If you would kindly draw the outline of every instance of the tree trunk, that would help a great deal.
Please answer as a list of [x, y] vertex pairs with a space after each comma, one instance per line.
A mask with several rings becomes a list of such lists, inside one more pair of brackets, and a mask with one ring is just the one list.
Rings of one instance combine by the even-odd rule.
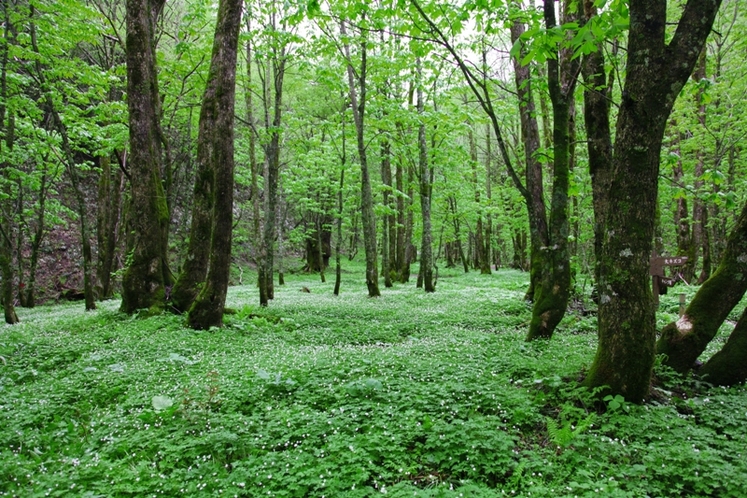
[[[261, 252], [261, 260], [258, 270], [258, 274], [260, 294], [260, 305], [264, 307], [268, 305], [269, 300], [274, 299], [274, 258], [278, 195], [278, 188], [280, 168], [280, 144], [283, 89], [287, 57], [286, 50], [287, 46], [283, 44], [282, 48], [276, 49], [272, 56], [272, 76], [274, 99], [273, 113], [271, 121], [269, 109], [269, 77], [266, 77], [263, 91], [265, 106], [265, 129], [271, 130], [269, 142], [265, 146], [265, 208]], [[274, 29], [275, 17], [272, 21]]]
[[[406, 260], [406, 217], [405, 208], [406, 198], [404, 194], [406, 189], [404, 183], [404, 166], [400, 157], [396, 165], [395, 176], [396, 188], [398, 193], [396, 201], [397, 212], [396, 235], [396, 267], [397, 281], [401, 283], [406, 283], [409, 279], [409, 269], [405, 272], [405, 265], [409, 263]], [[412, 201], [408, 198], [407, 203]]]
[[474, 256], [475, 267], [480, 269], [481, 274], [490, 274], [489, 258], [486, 251], [485, 238], [483, 223], [483, 218], [477, 168], [478, 164], [477, 149], [476, 142], [471, 125], [468, 132], [472, 173], [472, 180], [474, 192], [474, 197], [478, 212], [474, 236]]
[[[350, 56], [350, 49], [349, 44], [345, 43], [344, 48], [347, 61], [347, 69], [350, 99], [356, 130], [358, 152], [361, 170], [361, 198], [363, 234], [366, 264], [366, 281], [369, 297], [377, 297], [381, 295], [378, 284], [377, 241], [376, 221], [373, 206], [373, 197], [368, 165], [364, 131], [365, 108], [367, 96], [366, 92], [367, 58], [367, 42], [364, 36], [360, 43], [361, 65], [358, 75], [357, 82], [360, 92], [360, 98], [356, 86], [356, 77]], [[341, 33], [343, 38], [347, 36], [346, 32], [345, 21], [341, 21]]]
[[39, 205], [34, 233], [31, 239], [31, 252], [29, 268], [29, 279], [27, 283], [25, 295], [25, 305], [30, 308], [35, 308], [36, 288], [36, 276], [41, 245], [46, 231], [46, 200], [50, 184], [53, 180], [49, 178], [49, 173], [45, 170], [42, 174], [39, 187]]
[[12, 260], [11, 241], [9, 238], [9, 220], [4, 215], [0, 244], [0, 271], [2, 275], [2, 299], [4, 311], [4, 316], [6, 324], [14, 324], [20, 322], [14, 307], [13, 288], [14, 278], [12, 266]]
[[117, 229], [121, 214], [121, 195], [123, 178], [122, 169], [117, 169], [115, 174], [111, 167], [111, 160], [109, 156], [101, 158], [100, 165], [102, 169], [99, 181], [97, 231], [98, 246], [97, 263], [97, 277], [99, 292], [99, 300], [111, 299], [113, 292], [113, 288], [111, 280], [111, 275], [114, 269], [114, 260], [118, 237]]
[[234, 131], [235, 87], [238, 38], [243, 0], [220, 0], [218, 10], [211, 64], [202, 106], [206, 121], [212, 122], [212, 127], [197, 139], [212, 152], [210, 156], [214, 180], [212, 208], [212, 231], [208, 272], [205, 283], [189, 310], [188, 320], [189, 326], [195, 329], [207, 329], [221, 326], [230, 273], [233, 219], [234, 165]]
[[[63, 156], [63, 160], [71, 181], [81, 230], [83, 265], [85, 306], [87, 310], [95, 310], [96, 308], [93, 284], [93, 272], [91, 244], [88, 223], [86, 198], [80, 183], [80, 178], [77, 170], [73, 153], [69, 140], [67, 129], [53, 104], [54, 100], [48, 90], [45, 88], [45, 102], [47, 110], [51, 115], [54, 125], [61, 137]], [[33, 20], [35, 13], [34, 7], [30, 5], [30, 36], [32, 49], [36, 54], [40, 53], [37, 41], [36, 26]], [[46, 87], [45, 73], [38, 59], [35, 65], [38, 80], [42, 83], [42, 87]]]
[[317, 263], [319, 267], [320, 277], [322, 283], [326, 282], [325, 274], [324, 271], [326, 266], [325, 261], [325, 250], [322, 238], [323, 228], [324, 224], [322, 218], [322, 212], [318, 213], [317, 212], [316, 234], [316, 241], [318, 250], [317, 253]]
[[[485, 236], [484, 241], [483, 256], [484, 260], [481, 266], [481, 274], [491, 274], [492, 232], [493, 234], [492, 216], [489, 210], [486, 216]], [[492, 201], [491, 168], [492, 161], [491, 144], [491, 130], [489, 124], [486, 128], [486, 140], [485, 179], [487, 204], [490, 206]]]
[[341, 283], [341, 258], [342, 236], [342, 226], [344, 210], [343, 194], [345, 170], [347, 157], [346, 152], [345, 125], [344, 117], [345, 111], [344, 107], [341, 114], [342, 124], [342, 149], [340, 173], [340, 179], [338, 191], [337, 235], [336, 240], [336, 247], [335, 252], [336, 264], [335, 283], [333, 292], [335, 296], [339, 295]]
[[216, 199], [215, 172], [216, 164], [214, 154], [225, 154], [218, 150], [218, 139], [215, 135], [220, 117], [220, 110], [216, 95], [219, 83], [215, 79], [210, 82], [214, 86], [207, 89], [202, 105], [200, 115], [197, 148], [197, 161], [193, 192], [190, 233], [187, 254], [179, 275], [170, 293], [170, 306], [178, 313], [188, 312], [204, 285], [210, 261], [211, 242], [213, 234], [213, 212]]
[[745, 204], [736, 225], [728, 238], [724, 256], [718, 268], [700, 288], [686, 309], [685, 313], [678, 321], [670, 323], [662, 329], [661, 336], [656, 345], [656, 354], [666, 354], [664, 363], [679, 372], [687, 372], [717, 333], [719, 328], [732, 310], [740, 301], [747, 290], [747, 258], [743, 255], [747, 254], [747, 204]]
[[[708, 232], [707, 215], [707, 208], [700, 198], [704, 185], [702, 177], [705, 171], [705, 152], [700, 148], [696, 151], [695, 178], [695, 195], [693, 205], [693, 220], [692, 241], [694, 261], [688, 261], [688, 265], [692, 265], [695, 270], [698, 255], [702, 250], [703, 260], [702, 270], [697, 283], [702, 284], [710, 275], [711, 268], [710, 253], [710, 240]], [[704, 91], [701, 87], [697, 93], [697, 100], [698, 108], [697, 115], [698, 121], [703, 130], [706, 130], [706, 107], [704, 101]], [[706, 77], [706, 49], [702, 49], [692, 78], [698, 82]]]
[[51, 97], [48, 102], [55, 124], [62, 139], [62, 146], [65, 164], [72, 186], [80, 225], [82, 246], [85, 308], [88, 311], [96, 309], [95, 296], [93, 285], [93, 273], [94, 269], [92, 261], [91, 236], [88, 225], [87, 206], [85, 194], [81, 185], [68, 135], [67, 130], [56, 110], [51, 107]]
[[[391, 225], [393, 217], [387, 212], [382, 217], [382, 273], [384, 276], [384, 283], [385, 287], [389, 288], [393, 286], [391, 269], [394, 265], [396, 256], [391, 250], [391, 242], [390, 238], [391, 232]], [[391, 160], [390, 146], [388, 140], [383, 140], [381, 146], [381, 174], [383, 186], [383, 204], [387, 211], [392, 210], [390, 203], [392, 188]]]
[[712, 384], [722, 386], [730, 386], [745, 382], [747, 378], [747, 310], [746, 308], [723, 348], [707, 361], [705, 365], [698, 372], [706, 381]]
[[25, 295], [26, 284], [25, 281], [25, 259], [23, 256], [23, 252], [25, 245], [24, 231], [23, 227], [28, 227], [25, 210], [25, 189], [19, 176], [14, 182], [16, 185], [14, 207], [13, 211], [16, 213], [18, 230], [18, 234], [16, 238], [15, 257], [17, 268], [16, 272], [18, 289], [17, 298], [20, 307], [28, 307], [26, 302]]
[[424, 99], [422, 87], [422, 67], [420, 58], [416, 58], [417, 74], [417, 110], [420, 120], [418, 132], [419, 156], [420, 188], [421, 214], [423, 227], [422, 231], [420, 265], [420, 272], [418, 276], [422, 276], [424, 292], [435, 292], [435, 286], [433, 278], [432, 242], [431, 209], [432, 182], [429, 164], [424, 117]]
[[[261, 243], [260, 218], [261, 214], [260, 207], [260, 196], [258, 183], [259, 169], [256, 152], [257, 133], [254, 112], [252, 80], [252, 52], [251, 37], [247, 37], [246, 46], [246, 58], [247, 88], [245, 92], [245, 101], [247, 121], [250, 125], [249, 136], [249, 155], [251, 175], [250, 196], [252, 200], [252, 232], [255, 245], [255, 263], [260, 264], [258, 256], [261, 250], [256, 245]], [[247, 14], [247, 32], [251, 32], [251, 16]]]
[[[539, 262], [542, 256], [540, 249], [544, 247], [549, 247], [549, 239], [546, 210], [544, 200], [542, 164], [539, 159], [540, 141], [539, 129], [536, 116], [536, 110], [532, 94], [531, 71], [530, 65], [522, 65], [520, 61], [526, 55], [526, 50], [522, 48], [519, 56], [512, 59], [514, 68], [515, 82], [519, 99], [520, 122], [526, 168], [525, 174], [527, 195], [525, 199], [529, 223], [530, 241], [530, 284], [524, 299], [532, 303], [541, 276], [542, 266]], [[511, 27], [511, 37], [512, 43], [516, 43], [525, 31], [524, 25], [517, 19], [513, 23]]]
[[132, 242], [128, 247], [129, 263], [123, 277], [121, 311], [129, 315], [145, 308], [150, 314], [162, 311], [165, 301], [165, 288], [173, 283], [168, 264], [167, 251], [168, 246], [167, 231], [170, 216], [161, 180], [162, 160], [162, 147], [160, 123], [160, 96], [158, 88], [155, 46], [155, 32], [157, 21], [166, 0], [126, 0], [127, 17], [126, 57], [127, 63], [127, 87], [129, 118], [129, 142], [130, 154], [129, 165], [131, 193], [128, 224]]
[[455, 196], [451, 195], [447, 200], [452, 214], [452, 221], [454, 228], [454, 234], [455, 238], [454, 243], [456, 245], [457, 253], [463, 266], [464, 272], [469, 273], [469, 264], [464, 252], [461, 237], [460, 223], [458, 215], [457, 204]]
[[[534, 252], [539, 258], [532, 261], [532, 272], [536, 273], [535, 266], [540, 266], [538, 278], [535, 283], [534, 304], [527, 339], [550, 338], [558, 324], [565, 314], [570, 294], [570, 260], [568, 242], [570, 229], [568, 213], [569, 165], [570, 150], [569, 131], [571, 103], [574, 97], [578, 59], [572, 61], [569, 51], [559, 49], [557, 58], [552, 57], [548, 58], [548, 84], [553, 112], [553, 182], [549, 229], [547, 245]], [[545, 23], [548, 31], [556, 26], [554, 1], [545, 0], [544, 7]], [[564, 2], [563, 6], [566, 10], [569, 6]]]
[[[630, 24], [626, 76], [616, 128], [614, 152], [607, 177], [610, 181], [609, 188], [600, 191], [604, 222], [600, 235], [598, 332], [599, 342], [596, 355], [584, 383], [592, 388], [606, 386], [604, 392], [621, 395], [631, 402], [640, 403], [648, 393], [655, 352], [655, 319], [648, 272], [654, 231], [661, 146], [665, 127], [675, 100], [690, 75], [712, 25], [721, 0], [688, 0], [674, 36], [669, 44], [665, 43], [667, 19], [666, 2], [631, 0], [630, 5]], [[604, 165], [591, 165], [592, 171]]]
[[[689, 283], [694, 281], [694, 277], [697, 260], [697, 251], [693, 251], [693, 239], [691, 233], [688, 212], [687, 199], [684, 195], [680, 195], [676, 201], [674, 216], [674, 221], [677, 232], [677, 254], [683, 256], [688, 256], [688, 263], [682, 267], [681, 272], [685, 281]], [[683, 179], [684, 173], [681, 158], [673, 165], [673, 176], [672, 178], [674, 185], [680, 188], [684, 188]], [[680, 144], [681, 138], [679, 132], [674, 139], [673, 152], [680, 156]]]
[[[585, 81], [584, 96], [584, 119], [587, 137], [587, 147], [589, 159], [589, 170], [592, 181], [592, 197], [594, 217], [594, 224], [595, 282], [599, 282], [599, 271], [602, 254], [601, 249], [601, 242], [603, 238], [607, 207], [606, 196], [611, 186], [612, 160], [612, 143], [610, 127], [610, 111], [613, 73], [610, 71], [610, 79], [608, 83], [605, 71], [604, 49], [600, 46], [595, 51], [585, 56], [582, 65], [582, 73]], [[585, 13], [587, 18], [596, 14], [591, 6], [587, 1], [586, 5], [588, 9]]]

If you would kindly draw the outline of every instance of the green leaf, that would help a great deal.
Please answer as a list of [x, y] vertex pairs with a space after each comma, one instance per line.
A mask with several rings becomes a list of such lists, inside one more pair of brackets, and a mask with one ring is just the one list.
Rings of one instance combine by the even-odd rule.
[[156, 412], [162, 411], [171, 407], [174, 403], [172, 399], [166, 396], [157, 395], [153, 397], [151, 402], [153, 407]]

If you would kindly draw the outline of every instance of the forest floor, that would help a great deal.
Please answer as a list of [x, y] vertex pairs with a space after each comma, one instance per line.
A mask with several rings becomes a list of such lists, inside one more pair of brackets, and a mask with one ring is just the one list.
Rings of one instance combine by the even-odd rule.
[[[332, 295], [334, 275], [322, 284], [317, 275], [289, 274], [268, 309], [260, 309], [255, 286], [231, 287], [228, 302], [238, 313], [227, 317], [224, 329], [199, 332], [184, 327], [184, 317], [165, 315], [143, 319], [119, 314], [116, 299], [87, 314], [80, 302], [18, 310], [22, 324], [0, 327], [0, 496], [275, 496], [282, 497], [453, 496], [697, 496], [744, 497], [747, 489], [747, 391], [744, 386], [715, 389], [693, 378], [681, 378], [657, 365], [657, 395], [642, 406], [628, 404], [621, 398], [598, 401], [576, 383], [592, 360], [596, 345], [596, 320], [593, 314], [569, 313], [551, 341], [524, 343], [530, 308], [522, 301], [528, 275], [506, 269], [487, 276], [442, 269], [435, 294], [425, 294], [412, 283], [382, 290], [382, 298], [367, 299], [362, 267], [347, 263], [339, 298]], [[660, 327], [677, 317], [677, 295], [664, 296], [658, 317]], [[710, 352], [724, 342], [724, 330]]]

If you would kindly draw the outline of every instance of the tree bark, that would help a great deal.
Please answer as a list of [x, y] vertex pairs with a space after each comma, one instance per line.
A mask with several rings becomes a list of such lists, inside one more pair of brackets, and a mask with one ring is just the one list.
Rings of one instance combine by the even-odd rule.
[[234, 165], [234, 121], [236, 66], [239, 30], [243, 0], [220, 0], [216, 25], [211, 64], [202, 106], [201, 117], [205, 114], [205, 122], [213, 125], [197, 138], [209, 150], [210, 168], [213, 172], [214, 183], [212, 207], [212, 235], [210, 241], [210, 255], [207, 275], [205, 283], [189, 310], [188, 320], [189, 326], [195, 329], [207, 329], [222, 326], [223, 314], [230, 273], [233, 219]]
[[729, 386], [745, 382], [747, 378], [747, 309], [745, 309], [723, 348], [707, 361], [705, 365], [697, 373], [711, 384], [722, 386]]
[[162, 160], [162, 146], [160, 122], [160, 96], [158, 88], [155, 46], [155, 28], [165, 0], [126, 0], [127, 35], [126, 39], [127, 87], [129, 118], [129, 141], [130, 153], [129, 164], [131, 193], [128, 224], [131, 237], [128, 252], [129, 263], [123, 277], [121, 311], [129, 315], [145, 308], [150, 314], [162, 312], [165, 302], [165, 288], [171, 285], [173, 278], [169, 270], [167, 253], [168, 245], [167, 232], [170, 216], [161, 180]]
[[[675, 100], [689, 77], [710, 30], [721, 0], [688, 0], [670, 44], [665, 43], [667, 16], [666, 1], [630, 0], [630, 24], [626, 76], [616, 128], [614, 152], [610, 166], [608, 188], [600, 189], [604, 221], [601, 234], [598, 279], [599, 296], [598, 329], [599, 342], [596, 355], [584, 383], [592, 387], [607, 386], [603, 392], [622, 395], [631, 402], [640, 403], [648, 393], [655, 351], [655, 319], [648, 272], [654, 231], [661, 146], [665, 127]], [[591, 165], [593, 170], [606, 165]]]
[[216, 95], [219, 89], [219, 82], [212, 80], [206, 92], [200, 112], [197, 148], [197, 162], [194, 182], [189, 242], [186, 257], [178, 277], [170, 292], [170, 304], [172, 309], [178, 313], [183, 313], [189, 310], [204, 285], [210, 261], [211, 243], [213, 232], [213, 212], [216, 199], [215, 180], [216, 156], [223, 156], [225, 152], [217, 150], [219, 138], [215, 136], [221, 111]]
[[[12, 220], [10, 214], [11, 209], [10, 204], [13, 197], [10, 187], [10, 164], [3, 161], [0, 165], [0, 174], [4, 177], [3, 181], [6, 187], [5, 198], [0, 206], [0, 274], [2, 278], [2, 300], [4, 311], [4, 316], [6, 324], [14, 324], [20, 322], [14, 307], [13, 291], [14, 279], [12, 262], [13, 234]], [[0, 147], [4, 146], [11, 152], [15, 142], [14, 115], [12, 111], [8, 112], [7, 105], [8, 92], [7, 77], [7, 68], [9, 60], [9, 47], [13, 32], [7, 4], [3, 1], [3, 31], [5, 43], [2, 44], [2, 54], [0, 58], [0, 132], [2, 136], [0, 142]], [[6, 128], [6, 114], [8, 123]]]
[[453, 243], [456, 244], [457, 254], [462, 264], [465, 273], [469, 273], [469, 264], [464, 252], [461, 237], [460, 223], [458, 213], [456, 197], [452, 195], [447, 198], [448, 205], [452, 215], [452, 222], [454, 229], [454, 235], [455, 239]]

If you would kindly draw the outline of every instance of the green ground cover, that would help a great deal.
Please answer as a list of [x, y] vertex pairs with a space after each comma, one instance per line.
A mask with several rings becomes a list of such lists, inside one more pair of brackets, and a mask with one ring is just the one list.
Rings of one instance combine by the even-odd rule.
[[[442, 270], [436, 294], [427, 295], [411, 285], [398, 285], [378, 299], [367, 299], [362, 268], [344, 274], [341, 297], [332, 296], [332, 282], [320, 284], [316, 275], [289, 275], [268, 310], [260, 310], [255, 286], [233, 287], [228, 302], [237, 312], [222, 330], [198, 332], [185, 328], [183, 317], [167, 315], [143, 319], [117, 314], [118, 301], [104, 303], [97, 312], [85, 313], [79, 303], [19, 311], [22, 324], [0, 329], [0, 473], [0, 496], [266, 496], [289, 497], [441, 496], [745, 496], [747, 487], [747, 393], [743, 386], [719, 390], [657, 368], [658, 394], [644, 406], [633, 406], [618, 398], [598, 403], [575, 382], [593, 358], [596, 340], [595, 317], [569, 313], [552, 341], [527, 344], [523, 340], [531, 309], [521, 300], [527, 284], [527, 274], [507, 270], [484, 276]], [[659, 317], [660, 326], [676, 317], [676, 296], [665, 296]]]

